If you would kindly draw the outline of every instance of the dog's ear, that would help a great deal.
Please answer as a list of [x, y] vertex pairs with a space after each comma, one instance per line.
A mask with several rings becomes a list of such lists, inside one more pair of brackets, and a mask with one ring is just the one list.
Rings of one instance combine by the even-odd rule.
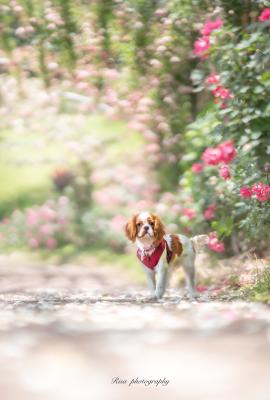
[[137, 233], [136, 219], [137, 215], [134, 215], [127, 223], [125, 226], [125, 232], [128, 239], [133, 242], [135, 241]]
[[162, 239], [165, 234], [165, 228], [160, 218], [156, 214], [152, 214], [152, 216], [154, 223], [154, 234], [157, 242], [162, 240]]

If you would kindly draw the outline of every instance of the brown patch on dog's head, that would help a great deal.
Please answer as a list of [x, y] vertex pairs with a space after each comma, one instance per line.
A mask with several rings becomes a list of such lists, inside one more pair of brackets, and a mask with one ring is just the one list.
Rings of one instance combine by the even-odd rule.
[[165, 234], [165, 228], [160, 218], [155, 214], [151, 214], [149, 218], [153, 224], [153, 228], [154, 232], [155, 242], [158, 243], [162, 240]]
[[138, 214], [134, 215], [130, 219], [125, 226], [125, 233], [128, 239], [133, 242], [135, 241], [137, 234], [137, 220]]

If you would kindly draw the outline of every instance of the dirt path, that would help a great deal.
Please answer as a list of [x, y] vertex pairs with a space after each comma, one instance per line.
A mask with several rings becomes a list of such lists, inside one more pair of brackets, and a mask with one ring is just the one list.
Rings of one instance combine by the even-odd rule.
[[[127, 277], [119, 273], [116, 267], [94, 265], [96, 260], [89, 260], [89, 265], [43, 266], [34, 263], [25, 265], [16, 259], [1, 257], [0, 262], [1, 290], [0, 295], [0, 391], [2, 400], [103, 400], [136, 399], [140, 396], [145, 399], [210, 400], [270, 400], [270, 384], [270, 309], [262, 305], [236, 302], [209, 301], [206, 295], [197, 302], [189, 302], [181, 291], [170, 290], [165, 298], [158, 302], [150, 303], [145, 301], [145, 288], [135, 284]], [[137, 378], [147, 381], [129, 385], [130, 381]], [[154, 381], [148, 385], [150, 379], [163, 380], [163, 384]]]

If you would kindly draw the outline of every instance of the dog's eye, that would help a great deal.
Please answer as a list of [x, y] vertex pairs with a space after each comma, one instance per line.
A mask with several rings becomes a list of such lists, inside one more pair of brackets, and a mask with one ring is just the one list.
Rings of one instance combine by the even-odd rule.
[[150, 226], [153, 227], [154, 227], [154, 223], [152, 222], [150, 222]]
[[137, 223], [137, 227], [141, 227], [142, 226], [142, 222], [138, 222], [140, 223]]

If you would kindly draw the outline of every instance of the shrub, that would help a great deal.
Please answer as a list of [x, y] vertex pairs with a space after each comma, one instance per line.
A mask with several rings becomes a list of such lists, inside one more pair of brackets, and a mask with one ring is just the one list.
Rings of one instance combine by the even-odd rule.
[[256, 284], [245, 289], [245, 294], [250, 300], [264, 302], [270, 304], [270, 270], [268, 269], [267, 269], [261, 273], [258, 278]]
[[[269, 139], [269, 112], [270, 76], [267, 68], [270, 64], [269, 29], [268, 15], [258, 8], [256, 22], [248, 26], [241, 27], [232, 25], [227, 21], [216, 29], [208, 33], [209, 45], [198, 54], [203, 56], [201, 61], [203, 70], [207, 70], [201, 83], [213, 93], [213, 106], [206, 112], [205, 117], [194, 122], [186, 134], [187, 142], [187, 148], [192, 148], [193, 156], [189, 167], [191, 171], [186, 171], [187, 164], [182, 163], [184, 174], [180, 182], [182, 190], [189, 186], [195, 202], [201, 205], [201, 211], [209, 222], [211, 228], [218, 232], [220, 237], [236, 238], [240, 249], [253, 245], [256, 239], [256, 246], [263, 249], [267, 244], [267, 237], [270, 226], [270, 212], [269, 203], [270, 195], [269, 168], [267, 163], [270, 154]], [[208, 118], [215, 121], [214, 127], [209, 127], [206, 138], [199, 134], [203, 121]], [[215, 204], [215, 210], [210, 218], [206, 217], [210, 204]], [[228, 150], [224, 158], [221, 147], [225, 144]], [[193, 166], [204, 161], [199, 171]], [[193, 225], [200, 224], [201, 219], [194, 219]], [[195, 126], [195, 132], [190, 136], [190, 130]], [[258, 15], [266, 15], [264, 22]], [[199, 138], [199, 146], [195, 143]]]

